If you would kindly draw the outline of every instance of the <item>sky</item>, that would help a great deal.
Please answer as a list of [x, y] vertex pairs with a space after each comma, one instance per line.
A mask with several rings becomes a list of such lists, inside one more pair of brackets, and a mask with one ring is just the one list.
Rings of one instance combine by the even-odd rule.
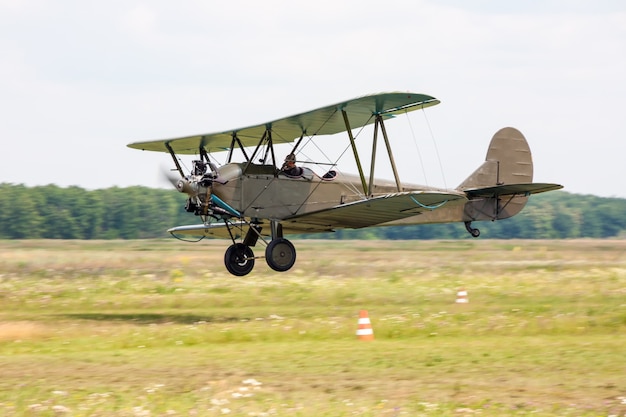
[[[173, 164], [168, 154], [129, 149], [127, 143], [221, 131], [257, 124], [375, 92], [404, 91], [428, 94], [440, 99], [442, 104], [387, 123], [396, 123], [392, 144], [403, 181], [454, 188], [483, 162], [491, 136], [501, 127], [512, 126], [522, 130], [533, 152], [535, 181], [563, 184], [567, 192], [626, 198], [626, 75], [626, 3], [621, 0], [532, 0], [520, 2], [447, 0], [400, 0], [384, 3], [368, 0], [318, 0], [309, 2], [282, 0], [213, 2], [205, 0], [111, 0], [104, 2], [69, 0], [0, 0], [0, 183], [71, 186], [93, 189], [134, 186], [164, 187], [158, 170]], [[332, 140], [322, 146], [332, 148], [338, 141]]]

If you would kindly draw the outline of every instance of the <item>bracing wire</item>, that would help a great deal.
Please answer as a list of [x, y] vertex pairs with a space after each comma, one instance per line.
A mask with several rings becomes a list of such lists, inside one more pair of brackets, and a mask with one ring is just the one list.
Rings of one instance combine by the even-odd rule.
[[218, 166], [222, 166], [222, 163], [211, 153], [207, 153], [210, 159], [212, 159], [217, 165]]
[[[351, 144], [348, 144], [341, 154], [337, 157], [336, 161], [334, 161], [334, 165], [336, 166], [343, 157], [347, 151], [351, 148]], [[368, 121], [368, 122], [362, 125], [356, 134], [353, 139], [356, 141], [356, 140], [360, 135], [368, 124], [371, 119], [372, 115]], [[360, 191], [357, 186], [356, 188], [355, 186], [350, 184], [350, 185], [346, 184], [349, 190], [350, 189], [351, 189], [363, 197], [365, 197], [365, 196], [362, 191]]]
[[[338, 170], [337, 167], [339, 162], [348, 151], [351, 147], [349, 143], [334, 161], [325, 153], [313, 139], [316, 135], [314, 134], [307, 137], [307, 141], [302, 145], [301, 149], [305, 148], [310, 143], [321, 153], [324, 158], [329, 161], [333, 167]], [[350, 190], [364, 197], [365, 197], [362, 191], [352, 184], [346, 183], [345, 186]], [[354, 136], [354, 140], [356, 140], [364, 130], [368, 123], [365, 123], [357, 132]], [[310, 194], [318, 187], [321, 183], [316, 185]], [[335, 114], [336, 112], [329, 116], [327, 120], [324, 124], [329, 120], [331, 116]], [[298, 153], [303, 153], [302, 150], [299, 150]]]
[[426, 173], [425, 166], [423, 162], [422, 156], [417, 140], [410, 118], [408, 115], [408, 111], [405, 110], [406, 119], [407, 119], [412, 136], [414, 145], [416, 149], [421, 167], [425, 182], [425, 185], [429, 185], [428, 179]]
[[172, 236], [177, 239], [181, 241], [186, 242], [196, 243], [204, 239], [205, 239], [206, 236], [201, 236], [196, 239], [191, 239], [185, 238], [181, 236], [171, 233]]
[[434, 146], [437, 157], [438, 162], [440, 169], [441, 174], [444, 184], [444, 188], [448, 188], [441, 159], [440, 156], [436, 140], [434, 135], [429, 121], [425, 111], [423, 110], [422, 110], [431, 138], [432, 141]]
[[[337, 171], [342, 172], [338, 167], [338, 163], [348, 151], [351, 147], [349, 143], [333, 162], [330, 157], [312, 140], [313, 136], [308, 138], [307, 144], [306, 142], [303, 147], [304, 149], [310, 142], [314, 145]], [[365, 197], [362, 191], [360, 190], [354, 185], [350, 183], [344, 183], [343, 185], [349, 190], [354, 193]], [[354, 139], [357, 139], [364, 128], [363, 125], [360, 130], [354, 135]], [[310, 192], [309, 196], [319, 187], [321, 183], [318, 183]]]

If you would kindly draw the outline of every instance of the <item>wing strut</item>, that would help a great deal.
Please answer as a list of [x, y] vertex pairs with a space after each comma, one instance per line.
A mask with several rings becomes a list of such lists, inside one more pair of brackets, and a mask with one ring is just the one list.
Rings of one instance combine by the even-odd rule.
[[[250, 158], [248, 161], [246, 166], [244, 172], [247, 172], [248, 169], [253, 162], [253, 160], [264, 142], [268, 140], [271, 146], [271, 132], [268, 128], [263, 134]], [[269, 139], [268, 139], [268, 135], [269, 135]]]
[[[269, 149], [271, 153], [272, 161], [272, 162], [276, 167], [277, 163], [274, 151], [272, 135], [270, 130], [269, 137]], [[264, 160], [263, 164], [267, 164], [267, 162], [268, 161]]]
[[175, 153], [169, 143], [165, 143], [165, 146], [172, 157], [173, 160], [175, 164], [176, 168], [180, 174], [183, 179], [185, 176], [183, 171], [178, 160], [177, 159]]
[[303, 131], [299, 139], [295, 145], [290, 153], [294, 154], [295, 156], [295, 153], [300, 144], [301, 143], [306, 132], [304, 131]]
[[373, 191], [374, 183], [375, 161], [376, 159], [376, 153], [378, 134], [378, 129], [379, 119], [380, 118], [376, 117], [373, 135], [372, 151], [371, 158], [371, 164], [369, 182], [369, 186], [368, 186], [370, 193]]
[[236, 133], [237, 132], [233, 132], [229, 151], [227, 159], [227, 163], [230, 163], [232, 160], [233, 153], [235, 146], [235, 142], [237, 143], [243, 154], [245, 159], [249, 161], [249, 159], [246, 152], [244, 147], [241, 141], [238, 137]]
[[380, 126], [386, 146], [389, 157], [389, 159], [393, 172], [398, 192], [402, 192], [402, 188], [397, 169], [393, 155], [388, 138], [385, 126], [384, 127], [383, 119], [381, 115], [377, 115], [377, 121], [379, 121]]
[[342, 109], [342, 113], [347, 132], [350, 140], [350, 142], [353, 152], [357, 166], [363, 189], [364, 194], [366, 197], [369, 193], [363, 170], [357, 150], [352, 132], [346, 111]]

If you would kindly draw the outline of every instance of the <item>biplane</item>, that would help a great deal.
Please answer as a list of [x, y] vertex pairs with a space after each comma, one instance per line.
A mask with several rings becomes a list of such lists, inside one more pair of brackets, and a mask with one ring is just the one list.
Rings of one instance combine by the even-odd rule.
[[[423, 94], [393, 92], [368, 95], [261, 124], [214, 133], [128, 144], [130, 148], [170, 153], [178, 176], [172, 181], [178, 191], [187, 195], [185, 210], [201, 218], [201, 223], [174, 227], [167, 230], [177, 238], [212, 237], [229, 239], [232, 243], [225, 251], [224, 263], [227, 270], [234, 275], [243, 276], [251, 272], [257, 258], [252, 249], [260, 242], [265, 245], [264, 258], [270, 268], [280, 272], [289, 270], [296, 261], [296, 249], [286, 235], [322, 232], [378, 226], [462, 222], [473, 237], [478, 237], [481, 232], [471, 224], [475, 221], [506, 219], [520, 212], [531, 194], [560, 189], [562, 185], [546, 183], [533, 183], [533, 163], [528, 143], [520, 131], [508, 126], [495, 133], [488, 148], [486, 160], [455, 189], [444, 189], [407, 183], [400, 180], [385, 124], [398, 115], [431, 107], [440, 103], [436, 98]], [[297, 159], [303, 154], [304, 144], [312, 143], [322, 148], [326, 137], [336, 138], [337, 134], [345, 134], [346, 147], [356, 163], [357, 174], [341, 173], [333, 163], [320, 161], [323, 173], [310, 167], [311, 161]], [[373, 124], [368, 172], [364, 167], [356, 143], [355, 130]], [[382, 136], [394, 180], [382, 180], [374, 177], [377, 149]], [[195, 155], [188, 173], [183, 170], [179, 155]], [[289, 151], [284, 165], [276, 152], [277, 145], [287, 145]], [[219, 167], [212, 156], [219, 152], [226, 160]], [[298, 162], [307, 162], [306, 166], [298, 166]]]

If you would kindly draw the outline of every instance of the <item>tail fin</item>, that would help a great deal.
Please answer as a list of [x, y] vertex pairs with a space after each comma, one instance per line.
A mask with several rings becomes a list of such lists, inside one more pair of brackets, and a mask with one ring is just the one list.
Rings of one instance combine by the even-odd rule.
[[457, 190], [465, 192], [469, 200], [466, 204], [464, 210], [464, 222], [470, 222], [476, 220], [494, 220], [512, 217], [521, 211], [526, 204], [530, 194], [538, 193], [562, 188], [562, 185], [532, 183], [533, 175], [533, 164], [530, 148], [523, 134], [517, 129], [510, 127], [505, 127], [496, 132], [490, 143], [485, 162], [457, 187]]
[[533, 178], [533, 163], [530, 148], [523, 134], [517, 129], [510, 127], [505, 127], [495, 133], [490, 143], [485, 162], [461, 184], [456, 189], [464, 191], [471, 189], [483, 188], [509, 184], [531, 183]]

